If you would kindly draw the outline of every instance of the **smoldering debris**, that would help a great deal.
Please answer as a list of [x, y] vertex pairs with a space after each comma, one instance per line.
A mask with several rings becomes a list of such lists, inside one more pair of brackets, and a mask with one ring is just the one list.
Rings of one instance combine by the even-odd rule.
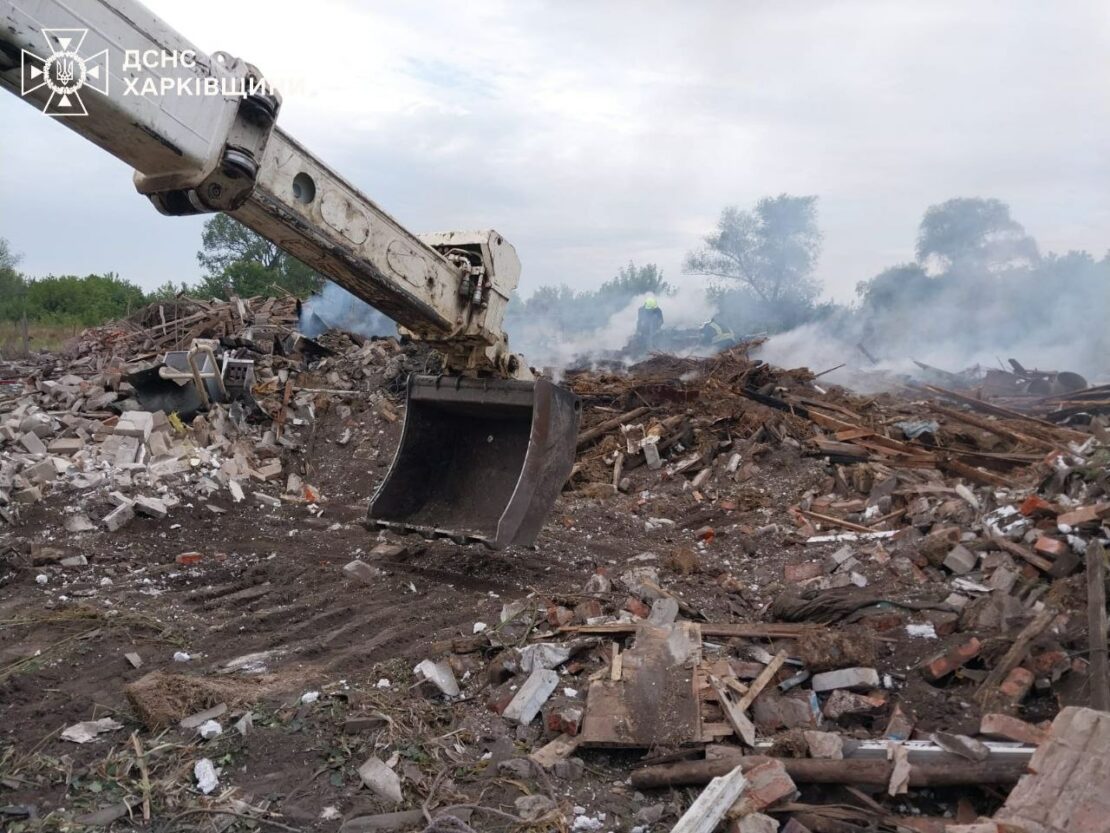
[[395, 336], [397, 332], [397, 325], [387, 316], [369, 305], [335, 283], [327, 281], [321, 290], [303, 302], [300, 312], [299, 329], [304, 335], [314, 338], [331, 329], [339, 329], [369, 338]]

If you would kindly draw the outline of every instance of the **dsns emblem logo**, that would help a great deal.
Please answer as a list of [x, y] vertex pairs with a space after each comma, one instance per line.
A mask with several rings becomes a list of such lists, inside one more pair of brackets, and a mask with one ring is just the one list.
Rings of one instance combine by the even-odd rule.
[[59, 117], [88, 115], [81, 97], [81, 91], [87, 87], [105, 95], [108, 95], [108, 81], [107, 48], [86, 58], [79, 54], [88, 29], [43, 29], [42, 33], [49, 52], [45, 58], [26, 50], [22, 50], [21, 80], [23, 97], [45, 86], [50, 94], [42, 108], [46, 114]]

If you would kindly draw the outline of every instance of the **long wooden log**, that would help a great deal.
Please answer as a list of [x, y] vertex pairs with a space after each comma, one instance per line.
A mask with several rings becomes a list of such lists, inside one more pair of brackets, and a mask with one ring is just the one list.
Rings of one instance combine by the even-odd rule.
[[1011, 419], [1020, 420], [1037, 425], [1058, 436], [1066, 436], [1080, 442], [1085, 441], [1088, 435], [1075, 430], [1056, 425], [1043, 419], [1027, 414], [990, 403], [985, 401], [937, 386], [925, 385], [924, 389], [941, 396], [967, 405], [979, 411]]
[[1050, 449], [1055, 448], [1054, 444], [1046, 440], [1016, 431], [1004, 425], [977, 416], [938, 405], [934, 405], [932, 409], [949, 418], [972, 426], [1020, 444], [1032, 445], [1039, 448]]
[[[1025, 773], [1027, 760], [988, 760], [983, 763], [957, 760], [926, 764], [910, 764], [909, 785], [915, 787], [934, 787], [979, 784], [1012, 785]], [[794, 782], [887, 786], [894, 763], [881, 759], [857, 759], [834, 760], [799, 758], [778, 758]], [[631, 784], [638, 789], [652, 789], [684, 785], [699, 785], [731, 772], [739, 763], [744, 771], [771, 759], [764, 756], [725, 756], [721, 758], [689, 761], [643, 767], [631, 773]]]
[[1013, 486], [1012, 481], [962, 462], [951, 456], [941, 455], [937, 464], [940, 469], [951, 475], [962, 477], [980, 485], [1005, 488]]
[[648, 413], [651, 409], [645, 405], [628, 412], [606, 420], [579, 434], [577, 440], [577, 448], [581, 449], [603, 435], [616, 428]]

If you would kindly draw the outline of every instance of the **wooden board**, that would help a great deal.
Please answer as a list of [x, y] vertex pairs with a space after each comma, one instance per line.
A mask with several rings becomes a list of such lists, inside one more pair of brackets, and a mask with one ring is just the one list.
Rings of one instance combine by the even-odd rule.
[[649, 748], [659, 746], [677, 746], [700, 742], [702, 737], [699, 701], [695, 687], [695, 668], [701, 660], [701, 633], [696, 623], [678, 622], [665, 627], [638, 625], [633, 646], [622, 654], [620, 680], [602, 679], [591, 682], [580, 735], [582, 746]]

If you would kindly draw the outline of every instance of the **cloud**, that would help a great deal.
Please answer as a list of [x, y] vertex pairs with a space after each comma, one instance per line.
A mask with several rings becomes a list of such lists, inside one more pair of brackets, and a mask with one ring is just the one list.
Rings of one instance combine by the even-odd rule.
[[[1105, 249], [1110, 215], [1110, 116], [1110, 25], [1101, 4], [979, 3], [888, 4], [873, 2], [794, 4], [619, 2], [603, 4], [530, 2], [356, 4], [324, 0], [312, 4], [155, 0], [150, 7], [204, 50], [230, 50], [289, 84], [280, 124], [413, 231], [494, 226], [517, 246], [524, 264], [523, 289], [560, 281], [581, 287], [599, 284], [629, 260], [656, 261], [671, 281], [680, 278], [682, 257], [713, 224], [721, 207], [784, 191], [819, 194], [826, 250], [818, 271], [830, 296], [848, 298], [856, 282], [911, 256], [916, 226], [926, 206], [956, 195], [999, 196], [1046, 249]], [[114, 270], [149, 287], [164, 281], [195, 279], [199, 221], [163, 218], [133, 193], [126, 168], [8, 95], [0, 100], [0, 227], [31, 273]], [[67, 224], [64, 237], [56, 232], [58, 195], [65, 192]]]

